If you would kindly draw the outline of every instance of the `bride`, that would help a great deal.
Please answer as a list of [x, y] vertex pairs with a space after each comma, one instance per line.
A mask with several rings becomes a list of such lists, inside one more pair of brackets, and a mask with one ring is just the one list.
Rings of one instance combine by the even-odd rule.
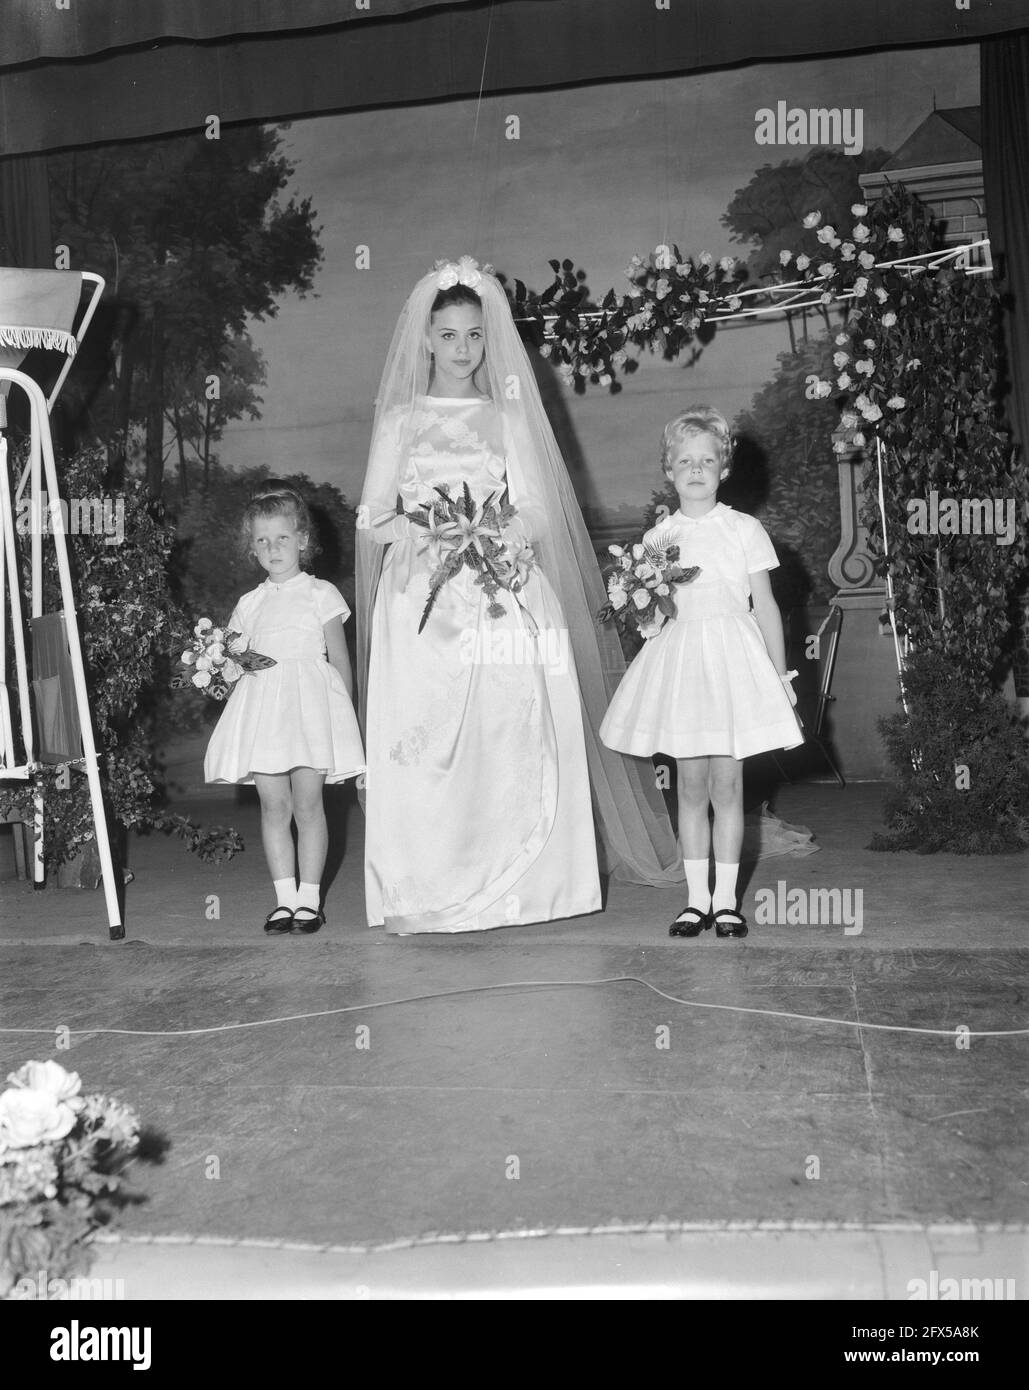
[[[368, 922], [396, 935], [468, 931], [575, 916], [600, 910], [600, 871], [643, 883], [676, 882], [682, 874], [670, 826], [647, 764], [631, 764], [601, 745], [595, 733], [624, 665], [614, 632], [598, 629], [593, 615], [606, 599], [596, 560], [502, 287], [493, 275], [466, 256], [457, 264], [442, 262], [416, 285], [400, 317], [386, 360], [358, 520], [358, 655], [367, 762], [365, 874]], [[432, 500], [441, 484], [458, 497], [466, 482], [477, 503], [504, 492], [535, 561], [518, 595], [500, 591], [501, 616], [468, 567], [441, 586], [424, 628], [419, 631], [434, 566], [432, 541], [409, 514]]]

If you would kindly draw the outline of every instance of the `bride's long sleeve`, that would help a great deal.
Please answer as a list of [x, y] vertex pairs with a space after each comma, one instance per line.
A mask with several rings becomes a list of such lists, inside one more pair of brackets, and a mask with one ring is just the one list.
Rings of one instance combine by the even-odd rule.
[[400, 421], [386, 420], [382, 424], [371, 451], [358, 517], [358, 525], [375, 544], [383, 546], [410, 537], [412, 523], [408, 517], [397, 512], [398, 485], [399, 481]]

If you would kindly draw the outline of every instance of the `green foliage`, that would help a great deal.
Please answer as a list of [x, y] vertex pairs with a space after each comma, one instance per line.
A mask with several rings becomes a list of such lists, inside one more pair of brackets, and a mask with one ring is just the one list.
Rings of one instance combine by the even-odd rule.
[[907, 663], [905, 686], [910, 712], [879, 721], [898, 780], [886, 799], [885, 813], [891, 833], [875, 836], [869, 847], [874, 850], [914, 850], [920, 853], [990, 854], [1022, 850], [1029, 842], [1029, 777], [1022, 731], [1003, 696], [983, 686], [974, 686], [952, 656], [937, 649], [914, 652]]
[[[115, 822], [126, 829], [165, 828], [179, 830], [162, 809], [163, 794], [153, 752], [153, 708], [155, 692], [165, 673], [176, 617], [168, 580], [168, 564], [174, 538], [170, 527], [151, 512], [143, 484], [129, 480], [113, 501], [124, 508], [124, 538], [116, 545], [100, 534], [69, 534], [67, 538], [91, 712], [100, 755], [99, 766], [106, 802]], [[93, 838], [93, 816], [85, 774], [73, 770], [67, 788], [60, 785], [68, 776], [58, 767], [45, 767], [37, 774], [44, 801], [43, 843], [45, 860], [52, 868], [72, 858]], [[111, 495], [105, 488], [106, 454], [96, 445], [58, 463], [65, 498], [96, 498]], [[0, 815], [14, 811], [32, 821], [32, 783], [0, 784]], [[202, 858], [218, 860], [242, 847], [234, 831], [211, 836], [199, 831], [192, 846]], [[63, 609], [54, 544], [44, 542], [44, 612]], [[24, 601], [27, 605], [29, 537], [19, 538]]]

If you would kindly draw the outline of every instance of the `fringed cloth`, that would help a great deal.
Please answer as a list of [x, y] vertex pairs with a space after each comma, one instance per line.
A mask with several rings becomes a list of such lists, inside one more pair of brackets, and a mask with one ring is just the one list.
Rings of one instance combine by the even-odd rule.
[[75, 272], [0, 268], [0, 365], [17, 366], [29, 349], [36, 348], [55, 350], [72, 357], [76, 353], [77, 343], [72, 327], [81, 297], [81, 276]]

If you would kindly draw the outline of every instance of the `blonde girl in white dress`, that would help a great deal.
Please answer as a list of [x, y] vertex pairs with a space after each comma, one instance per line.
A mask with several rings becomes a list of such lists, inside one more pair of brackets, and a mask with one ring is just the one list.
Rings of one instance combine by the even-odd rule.
[[[603, 871], [646, 884], [681, 880], [675, 845], [653, 778], [601, 746], [596, 730], [623, 666], [613, 633], [598, 630], [594, 617], [605, 597], [595, 556], [500, 282], [468, 258], [442, 263], [417, 283], [399, 319], [384, 370], [357, 530], [359, 675], [368, 763], [366, 799], [366, 893], [368, 921], [394, 935], [465, 932], [551, 920], [599, 911]], [[477, 502], [505, 492], [536, 561], [518, 598], [501, 591], [502, 616], [489, 615], [489, 598], [467, 568], [444, 584], [422, 631], [418, 631], [435, 562], [423, 530], [409, 518], [443, 484], [458, 497], [465, 482]]]
[[[277, 902], [264, 924], [266, 934], [312, 934], [325, 924], [320, 888], [327, 852], [327, 832], [322, 786], [358, 776], [365, 768], [361, 740], [352, 700], [353, 680], [343, 625], [351, 612], [338, 589], [301, 568], [316, 553], [311, 516], [303, 497], [292, 488], [272, 481], [246, 507], [241, 524], [243, 546], [268, 576], [264, 583], [241, 597], [225, 628], [242, 633], [251, 649], [273, 659], [276, 665], [239, 677], [211, 738], [205, 758], [205, 781], [256, 785], [260, 800], [263, 843]], [[297, 826], [296, 852], [290, 824]]]
[[[677, 759], [679, 835], [688, 889], [688, 904], [669, 929], [672, 936], [694, 937], [714, 925], [718, 936], [746, 937], [749, 928], [737, 907], [737, 881], [743, 834], [743, 758], [803, 743], [791, 683], [797, 672], [787, 672], [781, 617], [771, 591], [768, 572], [779, 564], [767, 533], [756, 519], [716, 501], [719, 484], [729, 476], [732, 440], [726, 418], [709, 406], [695, 406], [672, 419], [663, 433], [662, 465], [680, 500], [680, 509], [643, 538], [662, 546], [678, 544], [682, 566], [700, 566], [696, 579], [673, 590], [677, 614], [648, 639], [627, 672], [600, 728], [601, 737], [609, 747], [641, 758], [661, 753]], [[714, 892], [710, 887], [710, 854], [715, 862]]]

